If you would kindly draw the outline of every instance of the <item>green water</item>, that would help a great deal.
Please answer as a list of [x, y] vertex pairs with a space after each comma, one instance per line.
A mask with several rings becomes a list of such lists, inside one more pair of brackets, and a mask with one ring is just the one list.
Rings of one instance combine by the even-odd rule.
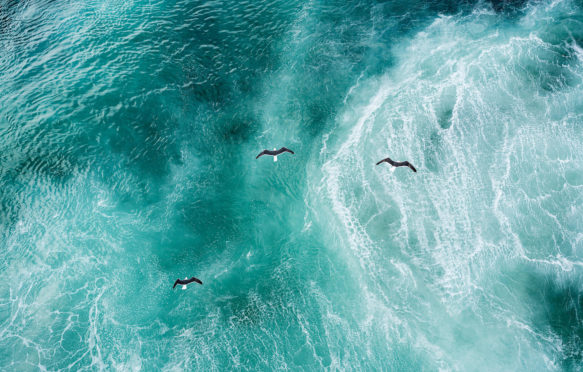
[[[59, 370], [202, 370], [581, 371], [583, 366], [583, 5], [579, 0], [485, 2], [331, 1], [244, 1], [0, 0], [0, 371]], [[387, 156], [413, 163], [419, 172], [374, 164]], [[290, 147], [296, 154], [254, 160], [263, 148]], [[175, 279], [195, 275], [205, 283], [172, 291]]]

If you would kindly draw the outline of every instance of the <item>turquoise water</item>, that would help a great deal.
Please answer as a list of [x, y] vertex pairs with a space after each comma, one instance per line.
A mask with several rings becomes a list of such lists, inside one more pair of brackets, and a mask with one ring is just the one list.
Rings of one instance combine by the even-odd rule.
[[[215, 370], [578, 371], [583, 367], [583, 2], [572, 0], [520, 2], [288, 1], [0, 0], [0, 369], [7, 371], [50, 370]], [[385, 156], [413, 162], [419, 172], [374, 165]], [[297, 155], [254, 159], [263, 148], [289, 146]], [[195, 275], [205, 284], [172, 291], [175, 278]]]

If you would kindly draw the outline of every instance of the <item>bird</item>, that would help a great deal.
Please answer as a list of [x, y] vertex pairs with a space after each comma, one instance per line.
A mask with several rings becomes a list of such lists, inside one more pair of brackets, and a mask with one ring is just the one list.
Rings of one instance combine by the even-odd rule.
[[262, 156], [265, 155], [269, 155], [274, 156], [274, 162], [278, 161], [277, 160], [277, 155], [282, 154], [280, 153], [288, 152], [292, 154], [296, 154], [293, 151], [285, 147], [282, 147], [278, 150], [277, 151], [275, 147], [272, 152], [272, 150], [264, 150], [255, 158], [257, 159]]
[[203, 284], [201, 280], [195, 277], [190, 278], [190, 280], [187, 276], [184, 280], [178, 279], [176, 280], [174, 284], [173, 289], [179, 284], [182, 285], [182, 289], [184, 290], [187, 289], [187, 285], [193, 282], [196, 282], [202, 285]]
[[384, 162], [386, 162], [395, 167], [407, 166], [408, 167], [415, 172], [417, 172], [416, 168], [411, 164], [407, 161], [402, 162], [398, 162], [394, 161], [388, 157], [376, 163], [376, 165], [378, 165]]

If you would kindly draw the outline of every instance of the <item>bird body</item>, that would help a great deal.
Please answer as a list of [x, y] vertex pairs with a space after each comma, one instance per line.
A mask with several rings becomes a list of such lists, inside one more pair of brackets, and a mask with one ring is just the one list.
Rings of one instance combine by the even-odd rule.
[[275, 147], [273, 150], [264, 150], [258, 155], [257, 155], [256, 159], [264, 155], [267, 155], [274, 156], [274, 162], [277, 161], [277, 155], [281, 154], [285, 152], [288, 152], [292, 154], [296, 154], [293, 151], [285, 147], [282, 147], [278, 150], [277, 151]]
[[176, 280], [174, 284], [173, 289], [178, 285], [182, 285], [182, 289], [185, 290], [187, 287], [187, 285], [193, 282], [194, 282], [198, 283], [202, 285], [203, 284], [201, 280], [195, 277], [190, 278], [190, 280], [187, 276], [184, 280], [178, 279]]
[[408, 167], [415, 172], [417, 172], [416, 168], [410, 163], [408, 161], [398, 162], [394, 161], [388, 157], [376, 163], [376, 165], [378, 165], [384, 162], [386, 162], [390, 164], [391, 166], [396, 167], [406, 166]]

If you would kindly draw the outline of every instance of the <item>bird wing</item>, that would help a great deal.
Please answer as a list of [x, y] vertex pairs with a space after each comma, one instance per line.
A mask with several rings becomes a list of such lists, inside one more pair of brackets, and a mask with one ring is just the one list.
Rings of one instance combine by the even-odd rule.
[[382, 163], [383, 162], [388, 162], [389, 158], [386, 158], [376, 163], [376, 165], [378, 165]]
[[180, 279], [177, 279], [174, 284], [173, 289], [175, 288], [178, 283], [179, 285]]
[[296, 154], [293, 151], [285, 147], [283, 147], [278, 150], [278, 154], [285, 152], [288, 152], [292, 154]]
[[410, 163], [407, 161], [404, 162], [406, 166], [407, 166], [415, 172], [417, 172], [416, 168]]
[[192, 277], [182, 282], [181, 284], [189, 284], [193, 282], [198, 282], [196, 283], [202, 284], [202, 280], [201, 282], [198, 278], [194, 277]]
[[266, 154], [267, 150], [263, 150], [259, 155], [257, 155], [256, 159], [257, 159], [262, 156]]

